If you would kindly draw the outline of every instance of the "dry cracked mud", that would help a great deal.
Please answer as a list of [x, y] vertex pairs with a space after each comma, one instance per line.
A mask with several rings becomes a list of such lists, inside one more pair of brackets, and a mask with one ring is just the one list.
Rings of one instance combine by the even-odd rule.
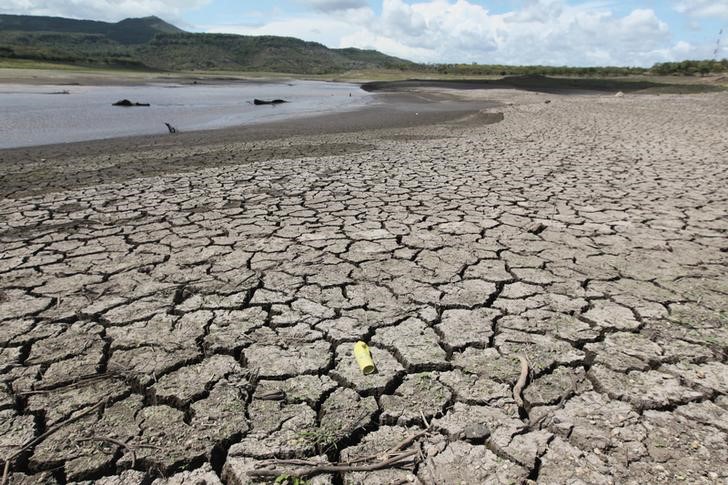
[[[492, 90], [463, 95], [502, 101], [503, 121], [484, 125], [479, 117], [430, 126], [183, 147], [140, 146], [113, 154], [74, 156], [72, 147], [44, 160], [42, 148], [0, 154], [0, 467], [8, 463], [9, 483], [185, 484], [252, 483], [249, 473], [271, 458], [340, 462], [375, 455], [428, 428], [415, 445], [421, 452], [389, 469], [314, 474], [311, 484], [465, 483], [727, 484], [728, 478], [728, 96], [724, 93], [683, 96], [556, 96]], [[357, 339], [369, 342], [378, 373], [364, 377], [353, 360], [352, 348]], [[521, 401], [513, 396], [523, 355], [531, 371]]]

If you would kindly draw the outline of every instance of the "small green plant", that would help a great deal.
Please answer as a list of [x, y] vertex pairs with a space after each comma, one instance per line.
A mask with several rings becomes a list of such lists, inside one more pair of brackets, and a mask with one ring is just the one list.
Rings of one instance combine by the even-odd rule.
[[709, 344], [715, 345], [719, 345], [719, 340], [714, 336], [706, 336], [705, 338], [704, 336], [704, 341]]
[[297, 439], [302, 442], [312, 445], [320, 452], [325, 452], [336, 443], [336, 436], [333, 431], [323, 428], [310, 428], [302, 430], [297, 433]]
[[432, 384], [433, 379], [432, 378], [431, 373], [427, 372], [416, 375], [414, 382], [415, 387], [416, 387], [420, 390], [425, 390], [429, 388]]
[[297, 477], [286, 474], [282, 474], [277, 476], [274, 482], [275, 485], [309, 485], [310, 481]]
[[719, 311], [718, 314], [719, 319], [722, 325], [728, 325], [728, 311]]

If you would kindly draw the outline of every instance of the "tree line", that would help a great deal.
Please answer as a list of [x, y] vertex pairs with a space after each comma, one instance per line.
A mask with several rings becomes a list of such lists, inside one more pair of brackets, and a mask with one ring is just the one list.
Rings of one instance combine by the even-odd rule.
[[689, 76], [728, 73], [728, 59], [721, 60], [688, 60], [677, 62], [670, 62], [658, 63], [649, 68], [637, 67], [606, 66], [596, 67], [546, 66], [538, 65], [534, 66], [467, 64], [431, 64], [423, 65], [423, 71], [445, 74], [469, 76], [539, 75], [556, 76], [613, 77], [636, 75], [682, 75]]

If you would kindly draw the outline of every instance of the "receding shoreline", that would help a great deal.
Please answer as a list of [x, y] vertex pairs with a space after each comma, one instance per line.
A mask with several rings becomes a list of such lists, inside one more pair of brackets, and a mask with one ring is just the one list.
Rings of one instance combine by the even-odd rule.
[[[430, 94], [401, 92], [377, 94], [379, 103], [357, 110], [292, 118], [287, 120], [255, 124], [250, 124], [218, 129], [185, 132], [172, 135], [157, 135], [125, 137], [4, 149], [0, 150], [0, 163], [13, 162], [24, 159], [37, 159], [71, 155], [78, 156], [123, 153], [145, 147], [169, 148], [235, 142], [242, 142], [324, 134], [345, 133], [380, 129], [413, 127], [440, 123], [459, 119], [489, 108], [497, 108], [501, 103], [486, 100], [476, 101], [459, 100]], [[493, 122], [498, 121], [494, 116]]]

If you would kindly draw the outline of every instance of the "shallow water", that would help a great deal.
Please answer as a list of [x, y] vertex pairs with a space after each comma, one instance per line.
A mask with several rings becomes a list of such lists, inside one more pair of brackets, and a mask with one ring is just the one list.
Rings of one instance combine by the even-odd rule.
[[[369, 103], [373, 97], [355, 85], [310, 81], [292, 81], [283, 83], [240, 83], [216, 85], [193, 85], [161, 84], [137, 86], [50, 86], [0, 85], [0, 148], [6, 148], [111, 138], [134, 135], [164, 134], [168, 132], [164, 122], [168, 122], [181, 131], [202, 130], [273, 121], [294, 117], [356, 109]], [[291, 102], [274, 106], [253, 106], [253, 98], [268, 99], [281, 98]], [[150, 103], [151, 107], [116, 107], [111, 104], [121, 99], [128, 99], [133, 102]], [[70, 94], [54, 94], [66, 90]]]

